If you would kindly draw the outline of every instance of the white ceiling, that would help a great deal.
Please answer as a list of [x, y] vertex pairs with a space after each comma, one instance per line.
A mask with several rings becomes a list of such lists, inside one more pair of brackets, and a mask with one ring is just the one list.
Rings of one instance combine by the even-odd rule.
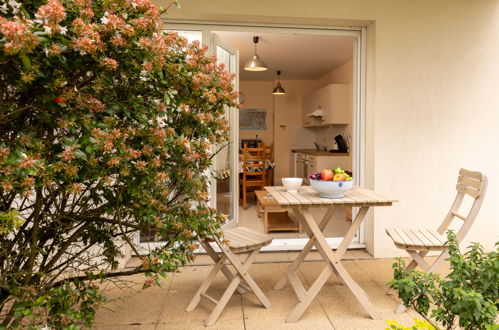
[[[223, 40], [239, 50], [240, 62], [239, 69], [241, 81], [270, 81], [276, 79], [276, 71], [281, 69], [281, 80], [315, 80], [353, 58], [353, 37], [345, 36], [338, 36], [301, 34], [236, 32], [218, 31], [217, 33]], [[260, 37], [257, 47], [257, 53], [268, 66], [268, 70], [261, 72], [250, 72], [244, 70], [244, 63], [250, 59], [254, 53], [253, 35]]]

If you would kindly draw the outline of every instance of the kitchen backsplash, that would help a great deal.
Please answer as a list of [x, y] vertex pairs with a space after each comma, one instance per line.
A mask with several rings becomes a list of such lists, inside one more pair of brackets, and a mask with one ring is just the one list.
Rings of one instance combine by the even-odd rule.
[[350, 125], [336, 125], [332, 126], [309, 128], [304, 128], [299, 126], [291, 127], [292, 132], [291, 136], [292, 136], [291, 146], [295, 149], [315, 149], [314, 141], [323, 149], [325, 145], [327, 150], [333, 149], [334, 144], [333, 139], [336, 135], [341, 134], [346, 140], [348, 145], [350, 145], [351, 136]]

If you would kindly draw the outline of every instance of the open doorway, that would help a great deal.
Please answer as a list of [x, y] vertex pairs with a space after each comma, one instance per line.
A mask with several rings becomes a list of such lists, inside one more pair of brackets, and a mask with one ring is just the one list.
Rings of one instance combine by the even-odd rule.
[[[324, 34], [306, 34], [282, 32], [215, 31], [218, 36], [239, 50], [239, 85], [241, 108], [239, 114], [239, 150], [242, 155], [244, 145], [251, 146], [265, 145], [271, 147], [272, 152], [266, 175], [271, 185], [281, 185], [282, 177], [301, 177], [308, 185], [308, 175], [326, 168], [340, 167], [349, 172], [353, 172], [352, 149], [354, 65], [354, 53], [357, 36]], [[247, 205], [239, 204], [239, 225], [270, 234], [281, 245], [299, 245], [299, 240], [307, 236], [300, 230], [296, 217], [291, 211], [274, 207], [268, 213], [259, 212], [258, 204], [267, 203], [266, 194], [254, 192], [262, 189], [245, 187], [240, 178], [240, 197], [243, 189], [247, 190]], [[340, 208], [324, 232], [330, 238], [341, 238], [349, 227], [347, 221], [353, 210]], [[243, 67], [255, 54], [254, 36], [258, 36], [257, 53], [267, 67], [266, 71], [248, 71]], [[277, 70], [280, 74], [279, 81], [286, 94], [273, 95], [278, 79]], [[252, 170], [240, 164], [239, 171]]]
[[[306, 177], [312, 172], [339, 166], [353, 174], [355, 184], [361, 185], [363, 134], [361, 99], [361, 53], [362, 29], [335, 29], [263, 26], [255, 27], [251, 26], [184, 23], [169, 21], [165, 29], [177, 31], [189, 39], [198, 40], [209, 46], [211, 54], [217, 54], [223, 49], [233, 71], [237, 73], [236, 86], [242, 94], [240, 110], [231, 109], [231, 150], [222, 154], [226, 160], [216, 160], [215, 169], [230, 169], [231, 176], [212, 180], [211, 189], [211, 201], [213, 206], [223, 208], [222, 212], [230, 212], [233, 223], [271, 234], [275, 240], [266, 250], [286, 250], [301, 249], [307, 242], [306, 235], [298, 230], [284, 230], [268, 228], [257, 212], [255, 195], [251, 192], [248, 199], [249, 205], [245, 210], [239, 203], [240, 188], [238, 177], [241, 167], [239, 153], [244, 143], [264, 143], [272, 146], [272, 163], [276, 166], [269, 170], [270, 184], [280, 185], [283, 177]], [[326, 231], [328, 243], [334, 248], [338, 245], [349, 225], [345, 221], [355, 210], [338, 209]], [[259, 36], [258, 53], [269, 69], [262, 72], [249, 72], [244, 70], [244, 64], [255, 52], [253, 36]], [[280, 80], [286, 95], [273, 95], [272, 91], [277, 86], [277, 70], [281, 71]], [[341, 135], [347, 146], [347, 152], [331, 153], [340, 146], [333, 139]], [[363, 247], [363, 237], [361, 228], [351, 247]], [[291, 211], [286, 214], [293, 224], [297, 221]]]

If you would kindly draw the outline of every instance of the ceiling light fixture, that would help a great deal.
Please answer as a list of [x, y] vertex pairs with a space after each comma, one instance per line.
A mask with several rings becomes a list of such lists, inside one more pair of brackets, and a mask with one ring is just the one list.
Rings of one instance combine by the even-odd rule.
[[273, 90], [272, 94], [275, 95], [285, 95], [286, 93], [280, 82], [280, 76], [281, 72], [279, 69], [277, 72], [277, 77], [278, 79], [276, 87]]
[[261, 60], [257, 54], [256, 49], [259, 38], [260, 37], [254, 35], [253, 40], [255, 47], [255, 52], [252, 59], [251, 59], [245, 63], [244, 70], [249, 71], [264, 71], [268, 69], [266, 64]]

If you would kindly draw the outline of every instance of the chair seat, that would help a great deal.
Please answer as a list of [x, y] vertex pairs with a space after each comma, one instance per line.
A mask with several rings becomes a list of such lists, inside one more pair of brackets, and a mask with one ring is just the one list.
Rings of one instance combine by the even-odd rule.
[[391, 237], [397, 247], [408, 250], [414, 249], [419, 251], [422, 250], [443, 250], [446, 248], [445, 244], [446, 240], [445, 236], [432, 229], [414, 229], [397, 228], [393, 229], [386, 229], [387, 234]]
[[224, 236], [227, 241], [230, 248], [234, 253], [239, 252], [250, 251], [267, 245], [271, 243], [272, 237], [268, 235], [261, 233], [245, 227], [238, 227], [224, 230]]

